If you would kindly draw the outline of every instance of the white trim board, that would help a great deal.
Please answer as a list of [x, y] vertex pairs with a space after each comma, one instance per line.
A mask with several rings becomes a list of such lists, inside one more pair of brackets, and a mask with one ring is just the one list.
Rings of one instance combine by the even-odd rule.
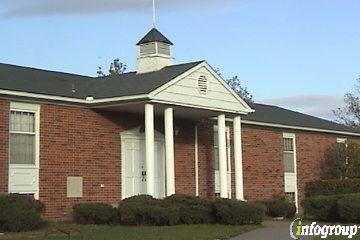
[[333, 130], [321, 129], [318, 128], [304, 127], [295, 126], [287, 125], [280, 124], [268, 123], [254, 121], [242, 120], [241, 122], [245, 124], [253, 125], [270, 127], [286, 129], [300, 130], [307, 131], [316, 132], [329, 133], [342, 135], [355, 136], [360, 136], [360, 133], [349, 132]]
[[247, 112], [239, 111], [223, 110], [225, 109], [213, 108], [196, 105], [182, 103], [167, 101], [152, 99], [149, 101], [153, 103], [166, 104], [176, 106], [188, 107], [190, 108], [199, 109], [203, 109], [218, 112], [234, 113], [246, 115], [249, 113]]
[[108, 98], [89, 100], [76, 98], [68, 97], [57, 96], [42, 94], [33, 93], [17, 91], [4, 90], [0, 90], [0, 95], [4, 95], [22, 97], [34, 98], [39, 99], [43, 99], [55, 101], [59, 101], [76, 103], [87, 104], [94, 104], [107, 103], [119, 101], [126, 101], [131, 100], [148, 98], [147, 94], [129, 96], [119, 97]]

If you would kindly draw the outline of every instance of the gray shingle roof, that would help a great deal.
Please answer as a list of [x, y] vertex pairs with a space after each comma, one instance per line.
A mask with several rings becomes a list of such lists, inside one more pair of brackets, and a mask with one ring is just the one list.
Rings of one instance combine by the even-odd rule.
[[262, 104], [250, 103], [249, 105], [256, 111], [242, 118], [245, 120], [264, 123], [277, 124], [299, 127], [312, 128], [325, 130], [329, 130], [345, 132], [351, 132], [360, 133], [360, 130], [354, 129], [331, 121], [319, 118], [298, 112], [286, 109], [280, 107]]
[[[9, 90], [20, 91], [32, 93], [43, 94], [58, 96], [81, 98], [86, 98], [87, 87], [93, 78], [78, 75], [58, 72], [37, 69], [6, 64], [0, 64], [0, 89]], [[77, 89], [76, 93], [71, 92], [74, 85]]]
[[165, 43], [171, 45], [173, 45], [173, 43], [160, 32], [155, 28], [153, 28], [136, 44], [139, 45], [151, 42], [160, 42]]
[[[170, 66], [166, 67], [161, 70], [154, 72], [139, 74], [132, 72], [114, 76], [109, 76], [100, 78], [96, 78], [77, 75], [43, 70], [4, 64], [0, 64], [0, 89], [7, 90], [20, 91], [24, 92], [74, 98], [84, 99], [88, 96], [92, 96], [96, 99], [103, 98], [117, 97], [147, 94], [194, 67], [203, 61]], [[76, 91], [73, 92], [73, 87]]]
[[[0, 89], [56, 96], [84, 99], [88, 96], [92, 96], [96, 99], [129, 96], [147, 94], [163, 85], [201, 63], [203, 61], [175, 65], [166, 67], [159, 71], [141, 74], [134, 72], [127, 73], [120, 75], [97, 78], [72, 74], [43, 70], [6, 64], [0, 64]], [[326, 120], [279, 107], [262, 104], [249, 104], [256, 112], [242, 118], [245, 120], [257, 122], [318, 129], [346, 132], [360, 133], [360, 131]]]
[[201, 63], [203, 62], [201, 61], [195, 62], [177, 65], [169, 66], [162, 69], [158, 71], [140, 74], [134, 72], [120, 75], [116, 76], [108, 76], [103, 78], [99, 78], [93, 81], [91, 92], [90, 94], [96, 98], [102, 98], [117, 97], [137, 95], [143, 94], [147, 94], [158, 88], [173, 79]]

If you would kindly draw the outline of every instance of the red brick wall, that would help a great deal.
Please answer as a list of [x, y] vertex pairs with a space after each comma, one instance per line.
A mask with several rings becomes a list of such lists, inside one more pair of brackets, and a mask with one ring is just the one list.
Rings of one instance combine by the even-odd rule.
[[[41, 105], [41, 112], [40, 193], [40, 200], [44, 202], [46, 206], [45, 218], [68, 218], [71, 214], [73, 204], [81, 202], [103, 202], [115, 205], [121, 198], [121, 159], [120, 132], [134, 128], [144, 124], [143, 116], [125, 113], [113, 113], [100, 111], [96, 112], [85, 108], [69, 107], [50, 105]], [[176, 192], [181, 193], [195, 195], [194, 154], [194, 123], [190, 121], [177, 120], [175, 124], [180, 129], [179, 134], [175, 138], [175, 160]], [[66, 180], [67, 176], [83, 176], [84, 183], [83, 187], [84, 195], [82, 199], [66, 198]], [[163, 132], [163, 123], [162, 118], [155, 119], [157, 131]], [[102, 183], [105, 187], [101, 188]]]
[[[121, 159], [120, 132], [143, 125], [144, 120], [143, 115], [97, 111], [79, 107], [73, 107], [45, 104], [41, 105], [40, 191], [40, 200], [44, 202], [46, 206], [45, 217], [53, 219], [70, 219], [73, 204], [80, 202], [106, 202], [112, 204], [117, 203], [121, 197]], [[243, 155], [244, 185], [245, 199], [250, 200], [266, 199], [284, 193], [284, 179], [282, 157], [282, 135], [286, 130], [248, 125], [243, 124]], [[296, 131], [299, 191], [302, 200], [305, 183], [320, 178], [320, 166], [324, 152], [337, 140], [335, 135]], [[194, 164], [195, 154], [194, 148], [195, 140], [194, 132], [195, 122], [186, 120], [176, 119], [175, 124], [179, 129], [179, 133], [175, 138], [175, 161], [176, 193], [195, 195], [195, 168]], [[199, 194], [204, 197], [214, 198], [213, 130], [213, 123], [198, 123], [198, 130], [199, 136], [198, 141]], [[0, 174], [4, 176], [0, 178], [0, 193], [7, 193], [8, 129], [8, 123], [9, 101], [0, 101]], [[81, 176], [84, 180], [84, 198], [76, 199], [66, 197], [66, 180], [67, 176]], [[163, 123], [162, 118], [156, 118], [156, 129], [163, 133]], [[99, 187], [104, 183], [104, 188]]]
[[[270, 198], [273, 196], [284, 194], [284, 178], [282, 152], [283, 147], [282, 142], [283, 132], [295, 133], [296, 139], [297, 171], [298, 181], [299, 203], [304, 199], [306, 183], [324, 178], [322, 175], [322, 166], [325, 152], [336, 142], [338, 137], [343, 137], [345, 136], [331, 134], [299, 131], [293, 131], [284, 129], [268, 128], [249, 125], [243, 125], [243, 157], [244, 179], [244, 185], [245, 199], [250, 200], [256, 200]], [[356, 142], [360, 143], [360, 138], [346, 137], [351, 142]]]
[[249, 125], [243, 125], [242, 131], [243, 139], [243, 162], [244, 184], [244, 195], [246, 200], [259, 200], [269, 198], [275, 195], [278, 195], [284, 192], [284, 176], [282, 158], [282, 132], [279, 130], [253, 126]]
[[213, 153], [214, 155], [213, 146], [213, 124], [208, 124], [203, 123], [198, 125], [198, 158], [199, 190], [199, 195], [203, 197], [214, 198], [215, 187], [214, 182], [214, 162]]
[[8, 127], [9, 125], [8, 121], [9, 115], [9, 101], [5, 100], [0, 100], [0, 195], [8, 192], [8, 180], [7, 182], [8, 176], [8, 149], [9, 131]]
[[175, 125], [180, 129], [178, 136], [176, 136], [174, 140], [175, 142], [174, 152], [175, 156], [175, 183], [176, 193], [191, 195], [195, 195], [195, 161], [194, 163], [195, 155], [195, 138], [194, 131], [195, 123], [190, 121], [182, 120], [176, 120]]
[[311, 133], [296, 132], [297, 161], [298, 181], [298, 186], [299, 198], [300, 202], [304, 199], [306, 183], [313, 181], [318, 180], [322, 178], [322, 170], [321, 168], [324, 156], [326, 152], [332, 145], [336, 143], [337, 137], [332, 135], [327, 134]]
[[[117, 202], [121, 193], [120, 182], [120, 154], [119, 135], [120, 129], [117, 123], [118, 119], [125, 119], [121, 116], [111, 115], [103, 115], [87, 109], [81, 108], [67, 107], [51, 105], [41, 105], [40, 166], [40, 200], [46, 205], [45, 217], [50, 218], [68, 218], [71, 213], [72, 204], [79, 202], [104, 202], [112, 204]], [[66, 198], [66, 182], [68, 176], [79, 176], [83, 177], [83, 199]], [[100, 184], [105, 184], [104, 188], [100, 188]]]

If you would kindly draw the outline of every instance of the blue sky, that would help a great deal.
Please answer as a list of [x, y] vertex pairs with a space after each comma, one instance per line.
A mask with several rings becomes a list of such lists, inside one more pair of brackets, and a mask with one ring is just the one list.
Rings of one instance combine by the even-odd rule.
[[[352, 0], [284, 0], [280, 1], [250, 0], [158, 0], [158, 13], [157, 28], [175, 43], [173, 54], [177, 63], [198, 60], [207, 60], [214, 68], [219, 68], [226, 78], [237, 74], [254, 96], [256, 101], [279, 105], [318, 116], [332, 118], [330, 110], [342, 105], [342, 96], [351, 89], [360, 73], [360, 13], [360, 1]], [[0, 0], [0, 62], [96, 76], [97, 66], [107, 68], [112, 59], [119, 58], [129, 66], [129, 70], [134, 70], [136, 58], [135, 43], [151, 28], [151, 0], [21, 0]]]

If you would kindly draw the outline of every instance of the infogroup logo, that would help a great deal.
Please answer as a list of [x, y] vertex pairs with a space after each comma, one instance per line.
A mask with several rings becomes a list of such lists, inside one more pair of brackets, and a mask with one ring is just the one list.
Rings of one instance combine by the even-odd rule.
[[303, 223], [302, 219], [298, 218], [297, 217], [290, 225], [290, 236], [294, 239], [301, 239], [302, 236], [319, 236], [323, 239], [325, 239], [329, 236], [344, 236], [348, 238], [348, 239], [352, 239], [358, 232], [359, 226], [355, 225], [322, 225], [315, 223], [317, 222], [313, 222], [309, 225], [310, 224], [303, 224]]

